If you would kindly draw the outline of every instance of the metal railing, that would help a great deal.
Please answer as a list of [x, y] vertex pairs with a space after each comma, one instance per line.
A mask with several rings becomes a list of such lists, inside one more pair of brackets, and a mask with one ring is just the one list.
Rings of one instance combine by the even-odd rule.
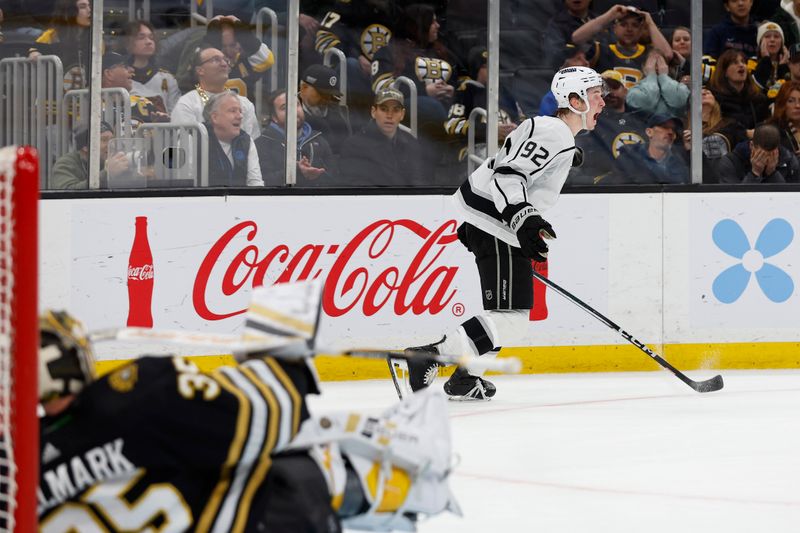
[[148, 176], [148, 186], [158, 186], [160, 181], [165, 186], [170, 186], [170, 182], [192, 180], [194, 185], [204, 187], [208, 185], [208, 135], [204, 125], [195, 123], [144, 123], [137, 128], [136, 137], [145, 139], [145, 151], [148, 155], [148, 166], [152, 163], [153, 170], [152, 175]]
[[[476, 154], [475, 136], [477, 121], [480, 118], [487, 119], [487, 110], [476, 106], [470, 113], [468, 119], [468, 127], [467, 172], [468, 176], [472, 174], [476, 168], [476, 164], [478, 166], [482, 164], [485, 157], [482, 157]], [[487, 153], [486, 156], [494, 152], [487, 149]]]
[[[116, 87], [101, 89], [101, 112], [102, 120], [108, 123], [112, 128], [115, 137], [132, 137], [131, 112], [131, 100], [128, 91], [123, 88]], [[65, 92], [63, 103], [61, 107], [61, 155], [73, 149], [73, 135], [78, 124], [88, 125], [89, 95], [89, 89], [77, 89]]]
[[324, 52], [323, 63], [325, 66], [332, 67], [332, 59], [334, 55], [338, 61], [339, 76], [341, 97], [339, 101], [339, 106], [347, 106], [347, 59], [344, 53], [340, 50], [336, 48], [330, 48]]
[[61, 112], [64, 77], [61, 60], [52, 54], [35, 58], [7, 58], [0, 60], [0, 146], [16, 145], [29, 145], [37, 148], [40, 162], [40, 187], [45, 188], [54, 162], [60, 154], [61, 132], [58, 123]]
[[[213, 0], [190, 0], [190, 23], [191, 27], [195, 27], [198, 22], [206, 26], [213, 17]], [[205, 6], [205, 17], [198, 12], [198, 3], [202, 2]]]
[[415, 84], [412, 80], [405, 76], [399, 76], [394, 81], [391, 86], [399, 90], [399, 85], [404, 85], [408, 88], [410, 101], [409, 105], [410, 125], [410, 129], [402, 125], [400, 127], [404, 130], [409, 132], [416, 138], [418, 135], [418, 118], [417, 110], [418, 106], [417, 99], [417, 89]]

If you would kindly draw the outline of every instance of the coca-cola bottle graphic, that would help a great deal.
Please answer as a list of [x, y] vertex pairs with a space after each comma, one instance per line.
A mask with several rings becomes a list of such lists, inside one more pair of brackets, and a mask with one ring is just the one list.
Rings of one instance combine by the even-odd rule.
[[135, 224], [135, 235], [129, 259], [127, 274], [127, 282], [129, 301], [129, 309], [127, 323], [127, 327], [144, 327], [151, 328], [153, 324], [151, 306], [154, 282], [154, 276], [153, 259], [147, 235], [147, 216], [137, 216]]

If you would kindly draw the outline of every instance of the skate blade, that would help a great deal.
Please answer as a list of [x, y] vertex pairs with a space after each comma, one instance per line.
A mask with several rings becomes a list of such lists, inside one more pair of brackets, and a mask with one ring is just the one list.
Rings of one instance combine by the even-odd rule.
[[452, 396], [448, 395], [447, 398], [449, 401], [460, 402], [487, 402], [493, 399], [490, 397], [478, 397], [466, 395], [462, 396]]

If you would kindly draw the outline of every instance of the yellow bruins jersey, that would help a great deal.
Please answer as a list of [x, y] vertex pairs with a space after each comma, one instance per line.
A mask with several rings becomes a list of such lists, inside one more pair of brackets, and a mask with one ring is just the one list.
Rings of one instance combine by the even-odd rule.
[[210, 373], [200, 372], [195, 364], [184, 358], [144, 357], [109, 374], [85, 388], [65, 412], [56, 417], [43, 419], [41, 430], [41, 463], [38, 499], [40, 530], [45, 533], [143, 531], [248, 531], [263, 509], [264, 485], [272, 463], [271, 455], [285, 447], [308, 415], [303, 398], [307, 392], [317, 392], [315, 380], [305, 365], [284, 363], [268, 358], [250, 360], [236, 367], [225, 367]]

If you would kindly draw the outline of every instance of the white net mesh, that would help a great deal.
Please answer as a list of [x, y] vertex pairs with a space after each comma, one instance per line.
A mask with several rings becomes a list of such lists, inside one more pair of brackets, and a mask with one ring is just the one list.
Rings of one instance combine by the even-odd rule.
[[17, 486], [16, 482], [17, 470], [14, 458], [14, 447], [12, 427], [12, 402], [14, 391], [11, 375], [13, 362], [11, 351], [12, 330], [11, 319], [11, 306], [13, 299], [12, 242], [14, 227], [12, 213], [13, 187], [16, 170], [16, 147], [0, 148], [0, 532], [14, 531], [14, 513], [16, 506]]

